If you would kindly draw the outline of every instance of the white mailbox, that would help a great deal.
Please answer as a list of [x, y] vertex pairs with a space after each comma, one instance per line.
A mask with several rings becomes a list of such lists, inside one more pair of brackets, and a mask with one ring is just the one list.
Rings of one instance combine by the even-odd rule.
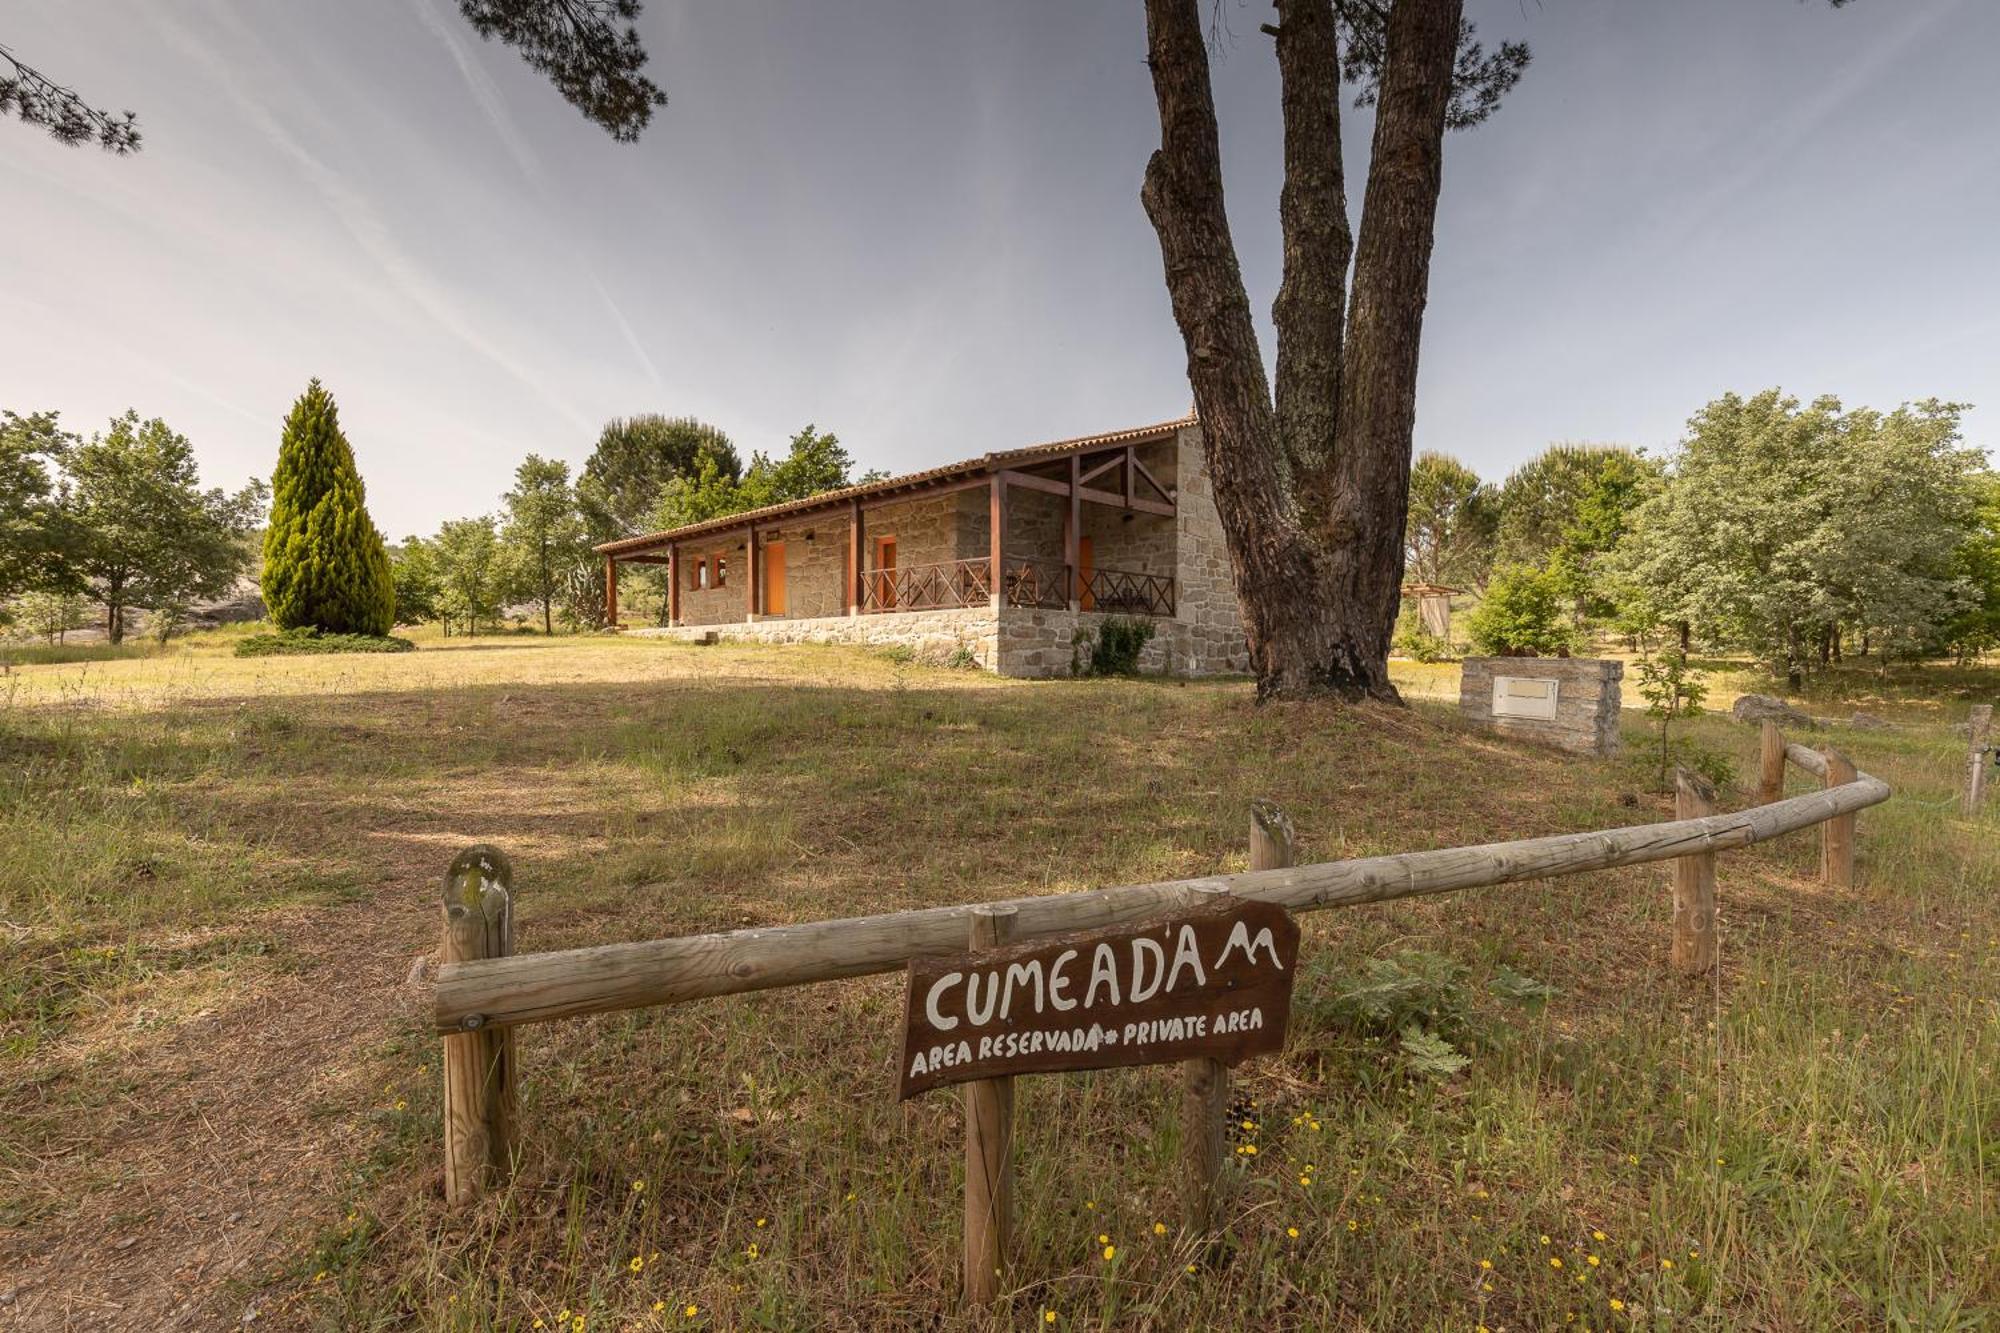
[[1496, 717], [1511, 717], [1552, 720], [1556, 717], [1559, 681], [1554, 679], [1507, 676], [1494, 676], [1492, 684], [1491, 713]]

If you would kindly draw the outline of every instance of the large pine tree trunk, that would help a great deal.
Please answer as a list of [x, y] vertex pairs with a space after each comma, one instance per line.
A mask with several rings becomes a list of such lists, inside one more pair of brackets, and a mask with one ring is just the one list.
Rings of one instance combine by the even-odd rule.
[[1286, 182], [1281, 200], [1286, 274], [1273, 313], [1279, 336], [1276, 403], [1266, 379], [1227, 219], [1200, 0], [1147, 0], [1149, 56], [1163, 139], [1147, 166], [1141, 198], [1159, 238], [1172, 307], [1184, 339], [1216, 500], [1235, 566], [1237, 590], [1260, 698], [1318, 694], [1395, 699], [1385, 665], [1400, 598], [1419, 341], [1462, 0], [1397, 0], [1388, 18], [1385, 59], [1350, 309], [1344, 299], [1350, 241], [1338, 134], [1341, 87], [1337, 34], [1328, 0], [1282, 0], [1276, 32], [1286, 128]]

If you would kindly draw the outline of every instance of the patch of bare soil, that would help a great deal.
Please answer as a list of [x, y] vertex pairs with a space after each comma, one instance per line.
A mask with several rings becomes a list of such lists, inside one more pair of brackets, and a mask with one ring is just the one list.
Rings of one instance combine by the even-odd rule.
[[59, 1109], [66, 1085], [85, 1078], [104, 1089], [39, 1146], [48, 1156], [38, 1167], [89, 1187], [27, 1228], [0, 1238], [0, 1326], [42, 1330], [286, 1327], [286, 1310], [259, 1302], [253, 1288], [335, 1209], [355, 1136], [349, 1128], [379, 1096], [371, 1052], [397, 1033], [399, 983], [424, 931], [436, 855], [428, 841], [390, 836], [372, 857], [371, 893], [339, 906], [288, 911], [282, 926], [289, 950], [283, 968], [257, 968], [242, 987], [149, 1040], [117, 1042], [114, 1053], [65, 1051], [33, 1086], [5, 1097], [10, 1112], [33, 1116]]

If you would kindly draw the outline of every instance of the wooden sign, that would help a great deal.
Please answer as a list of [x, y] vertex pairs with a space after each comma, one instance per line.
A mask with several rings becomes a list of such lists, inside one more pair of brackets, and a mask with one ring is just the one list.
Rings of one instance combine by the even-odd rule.
[[1299, 937], [1298, 927], [1281, 907], [1227, 899], [1216, 906], [1132, 925], [1042, 938], [956, 957], [910, 961], [899, 1100], [945, 1085], [1021, 1074], [1080, 1070], [1208, 1058], [1232, 1065], [1249, 1056], [1279, 1051], [1284, 1043]]

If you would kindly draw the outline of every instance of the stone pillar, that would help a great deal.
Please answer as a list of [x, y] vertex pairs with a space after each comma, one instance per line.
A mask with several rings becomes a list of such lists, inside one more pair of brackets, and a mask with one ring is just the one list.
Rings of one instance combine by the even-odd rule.
[[1543, 742], [1577, 752], [1607, 755], [1618, 753], [1623, 663], [1614, 659], [1473, 657], [1463, 661], [1460, 698], [1462, 715], [1500, 734]]

